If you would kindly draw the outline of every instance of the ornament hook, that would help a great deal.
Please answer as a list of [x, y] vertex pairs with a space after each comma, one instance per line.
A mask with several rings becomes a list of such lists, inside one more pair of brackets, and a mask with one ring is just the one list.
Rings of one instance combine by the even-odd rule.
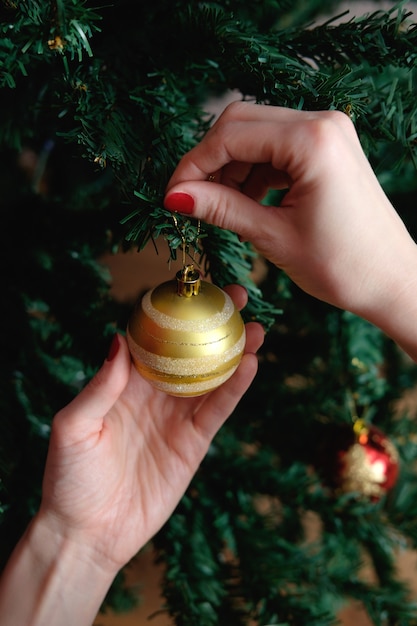
[[183, 232], [180, 229], [178, 223], [177, 217], [173, 214], [172, 217], [174, 224], [179, 236], [180, 236], [182, 243], [182, 264], [184, 268], [186, 264], [186, 239]]
[[[176, 215], [172, 213], [172, 218], [176, 229], [179, 236], [182, 242], [182, 264], [184, 269], [186, 266], [186, 255], [188, 246], [186, 238], [183, 231], [180, 229]], [[202, 220], [198, 219], [197, 226], [197, 230], [195, 240], [197, 241], [199, 237], [201, 229], [201, 221]], [[192, 261], [195, 261], [194, 257]]]
[[[186, 264], [186, 260], [187, 242], [184, 233], [180, 230], [176, 216], [172, 214], [174, 224], [182, 242], [182, 256], [183, 254], [182, 263], [183, 267], [182, 270], [178, 271], [176, 275], [177, 281], [177, 295], [188, 297], [198, 295], [201, 285], [201, 275], [199, 271], [195, 269], [193, 264]], [[198, 219], [197, 235], [197, 239], [200, 233], [200, 227], [201, 223]]]

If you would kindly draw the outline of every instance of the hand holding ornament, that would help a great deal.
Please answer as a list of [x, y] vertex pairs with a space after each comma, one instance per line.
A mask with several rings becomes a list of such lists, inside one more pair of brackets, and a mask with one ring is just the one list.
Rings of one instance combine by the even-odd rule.
[[[417, 361], [417, 247], [380, 185], [362, 149], [352, 121], [342, 112], [326, 111], [311, 112], [240, 102], [228, 106], [199, 144], [182, 158], [168, 185], [165, 203], [167, 209], [193, 215], [202, 220], [238, 233], [243, 239], [251, 241], [259, 253], [282, 269], [306, 292], [324, 301], [357, 314], [378, 326]], [[286, 191], [279, 206], [265, 206], [261, 202], [270, 188]]]
[[[221, 387], [201, 397], [174, 398], [154, 389], [136, 370], [131, 361], [126, 339], [116, 334], [109, 356], [94, 378], [80, 394], [54, 417], [44, 478], [40, 509], [12, 555], [0, 581], [0, 613], [2, 626], [21, 624], [39, 626], [44, 624], [90, 626], [106, 593], [118, 571], [144, 546], [166, 521], [180, 500], [208, 449], [213, 437], [233, 410], [255, 375], [257, 368], [256, 352], [263, 341], [263, 329], [258, 323], [246, 325], [246, 351], [234, 375]], [[226, 289], [238, 308], [244, 307], [248, 296], [242, 287], [235, 285]]]

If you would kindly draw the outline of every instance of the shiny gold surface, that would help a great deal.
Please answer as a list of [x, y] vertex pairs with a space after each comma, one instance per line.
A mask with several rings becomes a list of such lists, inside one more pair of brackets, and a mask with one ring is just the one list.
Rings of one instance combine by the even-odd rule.
[[182, 297], [177, 294], [177, 281], [167, 281], [154, 289], [149, 293], [151, 304], [154, 310], [155, 314], [159, 313], [179, 320], [198, 321], [200, 322], [206, 318], [218, 314], [222, 311], [225, 305], [225, 292], [214, 285], [205, 281], [201, 281], [198, 295], [190, 297]]
[[149, 291], [135, 307], [127, 328], [127, 338], [133, 361], [138, 371], [156, 387], [172, 395], [199, 395], [208, 392], [221, 384], [232, 375], [240, 361], [245, 346], [245, 331], [242, 318], [228, 295], [222, 290], [210, 283], [201, 280], [199, 294], [187, 297], [177, 294], [177, 281], [168, 281]]
[[177, 282], [177, 294], [186, 297], [190, 297], [198, 295], [200, 291], [201, 285], [201, 276], [199, 271], [194, 269], [194, 265], [186, 265], [181, 271], [177, 272], [176, 276]]

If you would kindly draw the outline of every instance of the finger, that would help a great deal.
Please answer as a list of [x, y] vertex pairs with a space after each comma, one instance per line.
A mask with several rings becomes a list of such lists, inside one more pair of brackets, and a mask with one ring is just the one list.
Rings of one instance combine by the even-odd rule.
[[[184, 181], [191, 180], [206, 180], [210, 182], [219, 182], [208, 180], [212, 172], [220, 169], [233, 162], [238, 162], [247, 164], [277, 162], [280, 169], [286, 170], [287, 164], [289, 126], [277, 121], [273, 126], [270, 122], [234, 121], [218, 127], [215, 132], [209, 131], [202, 141], [182, 158], [168, 184], [167, 191], [171, 191], [175, 186]], [[238, 175], [232, 172], [228, 179], [238, 181]], [[294, 148], [290, 144], [291, 152]], [[291, 131], [296, 129], [295, 125]], [[249, 168], [247, 165], [247, 175]]]
[[272, 105], [268, 105], [245, 101], [235, 101], [226, 106], [216, 121], [212, 128], [219, 124], [229, 120], [246, 121], [264, 121], [265, 119], [276, 120], [278, 121], [284, 119], [288, 122], [298, 120], [302, 117], [310, 118], [316, 115], [317, 111], [310, 111]]
[[[82, 391], [65, 407], [58, 412], [54, 421], [61, 424], [66, 424], [76, 437], [80, 437], [80, 431], [84, 435], [101, 429], [104, 418], [114, 405], [127, 385], [131, 369], [131, 359], [126, 340], [118, 334], [113, 339], [111, 349], [107, 358], [100, 369]], [[66, 432], [65, 436], [70, 437], [72, 432]]]
[[[357, 148], [359, 139], [350, 118], [340, 111], [302, 111], [272, 106], [243, 103], [234, 103], [228, 107], [201, 141], [182, 158], [168, 184], [167, 191], [171, 191], [178, 184], [188, 180], [208, 180], [211, 175], [234, 161], [248, 164], [271, 163], [275, 169], [285, 172], [294, 180], [304, 173], [306, 164], [316, 162], [316, 150], [322, 146], [323, 129], [328, 136], [334, 137], [335, 129]], [[224, 183], [223, 173], [220, 177]], [[236, 175], [230, 178], [236, 179]]]
[[210, 441], [234, 410], [244, 394], [247, 390], [252, 382], [256, 374], [258, 366], [258, 361], [256, 355], [248, 353], [243, 356], [240, 364], [236, 371], [231, 378], [214, 391], [205, 397], [194, 417], [194, 426], [200, 430], [205, 438]]
[[[201, 142], [185, 155], [180, 162], [169, 182], [167, 187], [168, 191], [177, 184], [186, 180], [207, 180], [220, 170], [228, 163], [235, 161], [248, 164], [271, 162], [271, 145], [288, 135], [289, 128], [297, 128], [300, 124], [329, 114], [329, 112], [318, 112], [302, 111], [280, 107], [240, 102], [229, 105], [207, 133]], [[219, 176], [215, 176], [215, 181], [219, 182]]]
[[245, 240], [252, 241], [261, 252], [263, 248], [259, 243], [270, 239], [272, 234], [277, 237], [278, 218], [274, 214], [269, 207], [264, 206], [236, 189], [208, 182], [197, 182], [196, 181], [178, 184], [178, 195], [176, 187], [171, 189], [166, 199], [165, 205], [167, 209], [173, 210], [173, 205], [169, 199], [178, 197], [182, 199], [185, 195], [191, 199], [193, 204], [193, 216], [206, 222], [237, 233]]
[[235, 284], [224, 286], [223, 290], [230, 296], [233, 301], [235, 305], [239, 310], [243, 309], [246, 305], [248, 301], [248, 296], [246, 288], [241, 285]]
[[265, 336], [265, 332], [263, 327], [260, 323], [256, 322], [248, 322], [245, 327], [246, 331], [246, 338], [245, 353], [256, 353], [262, 345], [264, 341]]

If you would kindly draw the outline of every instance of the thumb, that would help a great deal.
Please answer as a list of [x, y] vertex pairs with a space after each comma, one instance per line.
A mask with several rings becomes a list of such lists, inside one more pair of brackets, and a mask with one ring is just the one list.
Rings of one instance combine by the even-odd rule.
[[54, 421], [60, 423], [60, 428], [65, 424], [65, 438], [70, 439], [79, 438], [80, 434], [84, 436], [101, 429], [104, 418], [114, 405], [127, 385], [131, 369], [131, 359], [126, 341], [121, 335], [116, 334], [113, 339], [108, 356], [99, 370], [82, 391], [65, 407], [56, 414]]
[[180, 213], [198, 218], [208, 223], [234, 232], [245, 240], [249, 240], [256, 244], [256, 240], [261, 240], [271, 232], [271, 221], [272, 215], [270, 209], [242, 193], [238, 190], [224, 185], [206, 181], [193, 181], [191, 182], [181, 183], [169, 189], [164, 200], [164, 205], [167, 210]]

